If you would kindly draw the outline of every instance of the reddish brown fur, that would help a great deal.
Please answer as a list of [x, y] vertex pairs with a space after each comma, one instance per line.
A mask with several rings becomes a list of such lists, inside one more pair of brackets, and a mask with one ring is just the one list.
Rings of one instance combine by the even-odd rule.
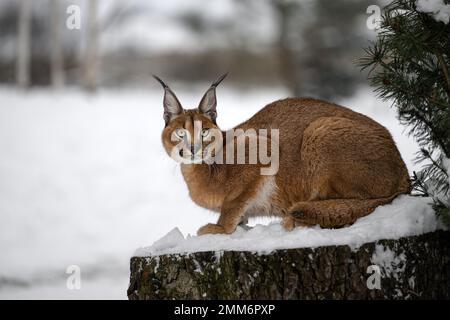
[[[324, 227], [338, 227], [353, 223], [356, 219], [372, 212], [376, 207], [391, 202], [397, 195], [410, 192], [410, 181], [406, 167], [389, 132], [382, 126], [370, 118], [341, 106], [323, 101], [309, 98], [291, 98], [270, 103], [250, 119], [235, 128], [276, 129], [280, 129], [280, 163], [278, 173], [273, 177], [261, 176], [260, 165], [214, 164], [182, 164], [181, 169], [191, 197], [196, 204], [221, 213], [217, 224], [208, 224], [199, 230], [198, 234], [217, 233], [232, 233], [238, 224], [250, 215], [265, 214], [284, 217], [284, 227], [291, 229], [297, 225], [312, 225], [319, 224]], [[162, 139], [166, 151], [170, 153], [174, 145], [170, 138], [172, 132], [178, 128], [192, 129], [192, 120], [201, 120], [204, 128], [217, 128], [213, 121], [199, 110], [185, 110], [169, 122], [163, 132]], [[266, 199], [268, 193], [270, 198]]]

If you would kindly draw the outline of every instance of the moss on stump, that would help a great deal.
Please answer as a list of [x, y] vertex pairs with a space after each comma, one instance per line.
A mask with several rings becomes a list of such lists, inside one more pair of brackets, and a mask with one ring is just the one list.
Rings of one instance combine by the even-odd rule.
[[[368, 243], [354, 250], [347, 246], [335, 246], [279, 250], [266, 254], [238, 251], [210, 252], [165, 255], [157, 257], [132, 257], [131, 262], [130, 284], [128, 291], [128, 299], [318, 299], [450, 299], [450, 231], [438, 231], [431, 233], [394, 240], [381, 240], [374, 243]], [[377, 277], [380, 281], [377, 287]]]

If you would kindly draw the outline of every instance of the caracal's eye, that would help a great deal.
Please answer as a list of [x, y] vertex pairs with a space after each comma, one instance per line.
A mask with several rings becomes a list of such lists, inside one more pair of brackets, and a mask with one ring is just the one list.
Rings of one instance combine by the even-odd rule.
[[206, 138], [209, 134], [210, 133], [210, 129], [208, 128], [203, 128], [201, 132], [201, 134], [202, 138]]
[[175, 132], [176, 136], [182, 139], [185, 137], [186, 133], [185, 129], [179, 128], [180, 129], [176, 129]]

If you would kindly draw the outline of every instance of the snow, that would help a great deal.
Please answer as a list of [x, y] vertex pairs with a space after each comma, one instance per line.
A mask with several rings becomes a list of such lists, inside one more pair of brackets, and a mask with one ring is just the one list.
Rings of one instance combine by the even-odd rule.
[[[450, 191], [449, 189], [446, 193], [442, 192], [439, 194], [437, 196], [438, 199], [448, 206], [450, 206]], [[442, 163], [443, 167], [446, 171], [447, 173], [448, 183], [450, 186], [450, 159], [446, 158], [447, 157], [443, 156]]]
[[446, 158], [443, 159], [443, 164], [447, 171], [448, 180], [449, 186], [450, 184], [450, 159]]
[[[38, 89], [26, 93], [12, 88], [0, 88], [0, 298], [125, 298], [129, 273], [129, 259], [137, 247], [152, 243], [162, 237], [175, 227], [179, 227], [186, 234], [194, 234], [201, 225], [216, 221], [217, 215], [198, 207], [191, 201], [178, 167], [165, 153], [161, 145], [160, 136], [163, 126], [162, 113], [162, 89], [156, 84], [146, 90], [106, 90], [92, 96], [71, 88], [61, 93]], [[285, 90], [277, 88], [264, 88], [241, 91], [223, 85], [218, 90], [218, 123], [224, 128], [229, 128], [245, 120], [266, 104], [288, 95]], [[354, 97], [338, 102], [370, 116], [384, 125], [390, 130], [410, 171], [419, 169], [412, 161], [418, 148], [414, 140], [403, 133], [404, 129], [395, 118], [395, 110], [389, 108], [389, 104], [380, 102], [369, 89], [361, 88]], [[171, 85], [185, 107], [195, 107], [208, 85], [185, 87], [176, 83]], [[68, 290], [66, 286], [66, 270], [69, 265], [80, 265], [82, 279], [81, 290]], [[291, 237], [298, 233], [321, 234], [320, 229], [296, 230]], [[173, 233], [170, 238], [174, 249], [180, 240], [179, 234]], [[251, 224], [269, 223], [270, 219], [252, 219]], [[269, 230], [277, 230], [278, 225], [271, 225]], [[263, 225], [250, 231], [264, 230]], [[336, 230], [337, 234], [345, 235], [344, 231]]]
[[173, 248], [177, 246], [180, 242], [184, 240], [184, 236], [183, 235], [179, 230], [178, 228], [174, 228], [174, 229], [169, 232], [169, 233], [153, 244], [153, 248], [155, 248], [155, 250], [163, 250], [169, 248]]
[[418, 11], [431, 14], [436, 21], [443, 22], [446, 24], [450, 22], [450, 4], [445, 4], [443, 0], [417, 0], [416, 5]]
[[356, 221], [353, 225], [338, 229], [323, 229], [317, 226], [310, 228], [297, 228], [292, 231], [285, 231], [279, 222], [274, 222], [268, 225], [258, 225], [247, 231], [240, 227], [232, 235], [220, 235], [188, 236], [184, 238], [178, 228], [173, 229], [170, 233], [156, 242], [151, 247], [137, 249], [134, 256], [157, 256], [161, 255], [210, 251], [249, 251], [263, 253], [269, 253], [274, 250], [308, 247], [314, 248], [323, 246], [342, 245], [348, 245], [354, 249], [366, 243], [382, 239], [398, 239], [402, 237], [417, 235], [434, 231], [443, 227], [438, 220], [430, 205], [431, 199], [427, 198], [420, 198], [402, 195], [391, 204], [377, 208], [373, 213]]
[[380, 267], [382, 276], [390, 278], [392, 277], [398, 280], [399, 278], [399, 274], [404, 272], [406, 265], [406, 256], [403, 252], [397, 255], [396, 253], [389, 248], [382, 245], [381, 244], [377, 244], [374, 252], [371, 258], [371, 263], [372, 263]]

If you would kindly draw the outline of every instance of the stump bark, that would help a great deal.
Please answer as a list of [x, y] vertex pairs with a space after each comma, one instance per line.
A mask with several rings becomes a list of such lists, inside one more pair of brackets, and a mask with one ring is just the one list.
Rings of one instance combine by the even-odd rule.
[[266, 254], [239, 251], [207, 252], [165, 255], [156, 257], [132, 257], [131, 262], [130, 284], [128, 291], [128, 299], [318, 299], [450, 299], [450, 231], [438, 231], [431, 233], [394, 240], [382, 240], [372, 243], [368, 243], [354, 250], [347, 246], [335, 246], [279, 250]]

